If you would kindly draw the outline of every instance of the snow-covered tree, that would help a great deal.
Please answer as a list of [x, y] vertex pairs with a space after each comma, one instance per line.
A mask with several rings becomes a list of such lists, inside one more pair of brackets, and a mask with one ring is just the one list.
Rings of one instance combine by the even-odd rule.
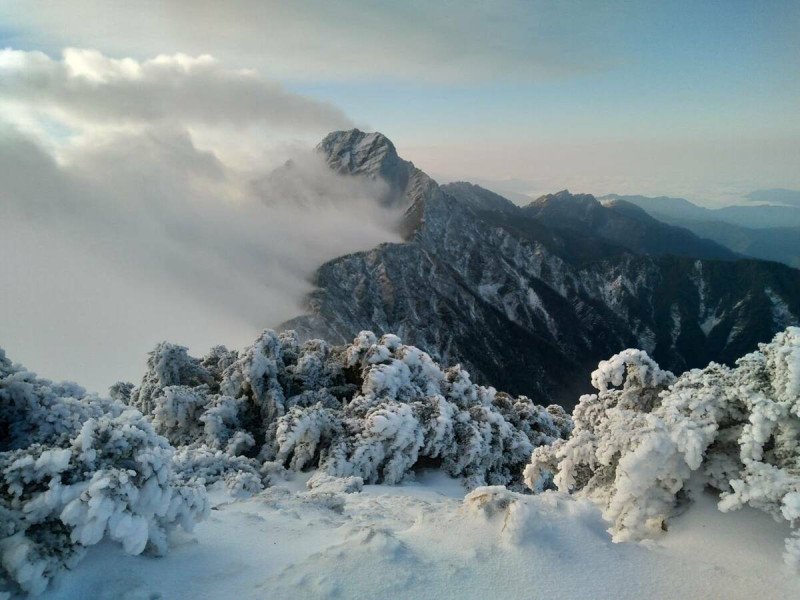
[[167, 531], [178, 524], [188, 529], [208, 508], [205, 490], [200, 481], [181, 478], [173, 468], [171, 446], [139, 412], [113, 400], [89, 395], [76, 384], [55, 384], [9, 362], [0, 349], [0, 426], [3, 432], [0, 463], [0, 589], [15, 585], [30, 593], [41, 592], [55, 573], [79, 560], [87, 547], [106, 537], [121, 543], [126, 552], [137, 554], [147, 549], [155, 553], [165, 552]]
[[0, 451], [24, 448], [36, 443], [43, 444], [64, 443], [78, 432], [85, 421], [90, 418], [98, 418], [104, 415], [118, 416], [125, 407], [111, 400], [89, 395], [78, 384], [67, 382], [57, 383], [37, 378], [36, 374], [19, 365], [14, 365], [5, 357], [5, 353], [0, 348], [0, 433]]
[[[778, 519], [785, 519], [795, 528], [800, 522], [800, 329], [792, 326], [738, 361], [735, 369], [712, 363], [706, 369], [689, 371], [678, 378], [660, 369], [644, 352], [629, 349], [601, 363], [591, 378], [599, 393], [583, 396], [573, 415], [575, 428], [569, 438], [535, 449], [524, 476], [528, 486], [536, 491], [551, 478], [560, 490], [573, 492], [600, 503], [616, 540], [637, 539], [659, 532], [666, 521], [687, 498], [686, 483], [693, 475], [720, 492], [720, 510], [727, 511], [747, 505], [766, 511]], [[800, 537], [793, 535], [786, 541], [786, 562], [800, 566]]]
[[190, 387], [213, 384], [214, 379], [212, 373], [202, 364], [200, 360], [189, 356], [187, 348], [166, 342], [162, 342], [149, 354], [147, 364], [147, 371], [140, 385], [131, 392], [129, 404], [147, 415], [152, 415], [155, 409], [155, 399], [159, 397], [165, 387], [179, 385]]
[[[209, 485], [223, 480], [233, 489], [258, 491], [268, 483], [268, 477], [261, 472], [260, 464], [276, 455], [277, 419], [296, 407], [310, 407], [318, 404], [339, 409], [342, 403], [331, 394], [346, 388], [340, 366], [336, 359], [331, 360], [331, 348], [324, 342], [317, 340], [300, 345], [294, 332], [279, 334], [267, 329], [253, 345], [240, 352], [229, 351], [223, 346], [214, 347], [202, 360], [189, 356], [184, 347], [162, 342], [150, 354], [147, 370], [140, 385], [129, 394], [130, 403], [151, 418], [156, 431], [181, 449], [178, 460], [183, 473], [201, 478]], [[246, 486], [239, 485], [243, 473], [249, 479]], [[280, 436], [289, 431], [285, 423]]]

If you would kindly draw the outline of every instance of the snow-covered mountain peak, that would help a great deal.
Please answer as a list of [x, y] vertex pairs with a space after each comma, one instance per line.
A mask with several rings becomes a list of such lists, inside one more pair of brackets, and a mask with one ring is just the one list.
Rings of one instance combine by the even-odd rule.
[[[354, 130], [330, 133], [317, 148], [338, 173], [385, 180], [392, 187], [386, 204], [405, 211], [399, 230], [406, 243], [385, 245], [328, 262], [314, 275], [317, 288], [308, 300], [309, 313], [283, 324], [306, 338], [319, 337], [343, 344], [363, 330], [398, 332], [439, 358], [467, 365], [476, 380], [533, 397], [566, 402], [587, 389], [575, 387], [602, 358], [627, 347], [643, 347], [671, 370], [681, 371], [713, 361], [731, 362], [786, 325], [782, 305], [764, 294], [764, 280], [796, 320], [800, 307], [793, 301], [800, 280], [771, 263], [714, 262], [699, 278], [693, 276], [696, 259], [734, 261], [736, 253], [678, 227], [666, 225], [621, 202], [606, 207], [591, 194], [572, 194], [566, 190], [542, 197], [522, 208], [501, 196], [463, 181], [440, 186], [413, 164], [398, 157], [393, 144], [382, 135]], [[702, 279], [703, 309], [698, 308], [699, 288]], [[704, 323], [717, 314], [719, 318], [710, 329]]]
[[356, 129], [344, 131], [336, 131], [328, 134], [315, 149], [325, 157], [329, 166], [337, 173], [383, 180], [389, 187], [388, 197], [380, 199], [385, 205], [407, 210], [401, 226], [401, 232], [406, 238], [412, 235], [425, 223], [429, 202], [435, 197], [442, 197], [438, 184], [411, 162], [400, 158], [393, 143], [385, 136], [378, 132], [367, 133]]
[[373, 178], [380, 177], [396, 189], [403, 189], [407, 183], [409, 171], [414, 168], [412, 164], [399, 158], [394, 144], [385, 136], [378, 132], [364, 132], [357, 129], [337, 131], [328, 134], [315, 149], [324, 155], [329, 166], [335, 171], [343, 174], [368, 176]]

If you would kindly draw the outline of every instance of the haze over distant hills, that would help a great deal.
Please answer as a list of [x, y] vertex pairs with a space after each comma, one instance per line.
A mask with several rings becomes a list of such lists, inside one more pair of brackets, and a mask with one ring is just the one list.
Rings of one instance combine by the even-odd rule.
[[329, 261], [318, 270], [306, 314], [281, 325], [298, 331], [304, 337], [322, 337], [335, 343], [350, 341], [361, 329], [395, 333], [447, 363], [461, 362], [478, 381], [506, 390], [570, 404], [588, 385], [588, 376], [599, 360], [627, 347], [644, 348], [663, 366], [678, 372], [714, 361], [729, 363], [790, 324], [797, 323], [800, 312], [800, 272], [776, 263], [738, 259], [736, 253], [683, 229], [659, 222], [631, 203], [616, 199], [602, 203], [590, 195], [572, 195], [565, 191], [540, 198], [523, 207], [478, 186], [462, 182], [441, 186], [409, 162], [400, 159], [392, 142], [380, 134], [353, 130], [330, 133], [317, 148], [338, 173], [383, 180], [391, 187], [387, 202], [406, 208], [402, 226], [405, 243], [386, 244]]
[[[599, 198], [604, 201], [625, 201], [640, 207], [658, 220], [685, 228], [702, 237], [715, 241], [740, 254], [783, 263], [800, 269], [800, 206], [757, 205], [742, 205], [713, 209], [701, 207], [681, 198], [634, 196], [623, 196], [612, 194]], [[788, 205], [796, 192], [786, 190], [763, 190], [749, 195], [751, 200], [784, 198]]]
[[778, 188], [753, 191], [746, 195], [747, 199], [754, 202], [800, 207], [800, 191]]
[[691, 221], [719, 221], [743, 227], [754, 228], [800, 227], [800, 208], [792, 206], [764, 205], [736, 205], [713, 209], [698, 206], [682, 198], [662, 197], [651, 197], [635, 195], [622, 195], [610, 194], [600, 198], [600, 200], [624, 200], [640, 207], [655, 215], [672, 219], [681, 219]]

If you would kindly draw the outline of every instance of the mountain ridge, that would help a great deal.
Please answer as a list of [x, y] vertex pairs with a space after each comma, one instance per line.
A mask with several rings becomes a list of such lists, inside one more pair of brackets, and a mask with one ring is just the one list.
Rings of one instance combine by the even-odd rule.
[[[641, 254], [597, 236], [565, 227], [550, 226], [518, 210], [487, 210], [483, 200], [458, 200], [459, 187], [440, 186], [414, 166], [414, 178], [392, 180], [396, 196], [403, 199], [406, 242], [384, 244], [367, 251], [340, 257], [321, 266], [313, 280], [317, 287], [308, 298], [307, 313], [280, 326], [297, 330], [301, 337], [322, 337], [341, 344], [363, 329], [395, 333], [443, 361], [463, 363], [479, 383], [496, 385], [513, 393], [570, 404], [583, 391], [597, 362], [627, 347], [642, 347], [664, 366], [678, 372], [713, 361], [730, 363], [800, 316], [800, 273], [782, 265], [752, 260], [709, 260], [678, 256]], [[336, 161], [359, 172], [354, 176], [381, 177], [381, 162], [363, 151], [356, 161]], [[468, 192], [498, 201], [471, 187]]]
[[[706, 209], [681, 198], [634, 196], [623, 196], [612, 194], [599, 198], [606, 201], [625, 201], [636, 205], [658, 220], [687, 229], [701, 237], [712, 240], [740, 254], [763, 260], [781, 262], [794, 268], [800, 268], [800, 208], [792, 206], [773, 206], [768, 208], [778, 211], [777, 217], [771, 215], [762, 227], [749, 226], [752, 219], [743, 219], [740, 215], [753, 215], [764, 210], [763, 206], [745, 205], [723, 209]], [[781, 219], [785, 215], [790, 215], [790, 219]]]
[[795, 206], [770, 204], [766, 205], [733, 205], [712, 209], [699, 206], [685, 199], [664, 196], [652, 197], [637, 195], [629, 195], [607, 194], [599, 199], [621, 199], [638, 205], [651, 213], [656, 213], [671, 218], [702, 221], [720, 221], [739, 226], [753, 229], [783, 227], [800, 227], [800, 207]]
[[700, 258], [733, 260], [741, 257], [732, 251], [710, 240], [702, 239], [688, 230], [658, 221], [634, 204], [619, 200], [603, 203], [590, 194], [571, 194], [566, 190], [553, 194], [548, 194], [534, 200], [522, 209], [525, 213], [550, 226], [557, 227], [569, 227], [588, 235], [594, 235], [624, 246], [635, 253], [654, 254], [670, 254]]

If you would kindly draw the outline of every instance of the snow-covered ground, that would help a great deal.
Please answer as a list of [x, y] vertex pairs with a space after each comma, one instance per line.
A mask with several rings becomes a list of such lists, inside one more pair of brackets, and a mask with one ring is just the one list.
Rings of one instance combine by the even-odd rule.
[[669, 532], [652, 541], [613, 544], [598, 510], [592, 503], [555, 492], [526, 497], [496, 488], [481, 488], [466, 498], [460, 482], [436, 471], [423, 471], [414, 482], [396, 486], [366, 485], [360, 493], [309, 492], [304, 485], [310, 474], [299, 474], [247, 499], [236, 499], [222, 491], [212, 492], [214, 510], [191, 534], [174, 536], [170, 553], [164, 558], [125, 555], [118, 545], [106, 542], [90, 548], [87, 556], [73, 571], [63, 574], [42, 597], [48, 600], [88, 598], [123, 600], [349, 598], [636, 598], [756, 598], [760, 600], [800, 598], [800, 578], [785, 567], [781, 555], [789, 527], [752, 508], [732, 513], [719, 513], [713, 497], [700, 493], [689, 510], [669, 522]]

